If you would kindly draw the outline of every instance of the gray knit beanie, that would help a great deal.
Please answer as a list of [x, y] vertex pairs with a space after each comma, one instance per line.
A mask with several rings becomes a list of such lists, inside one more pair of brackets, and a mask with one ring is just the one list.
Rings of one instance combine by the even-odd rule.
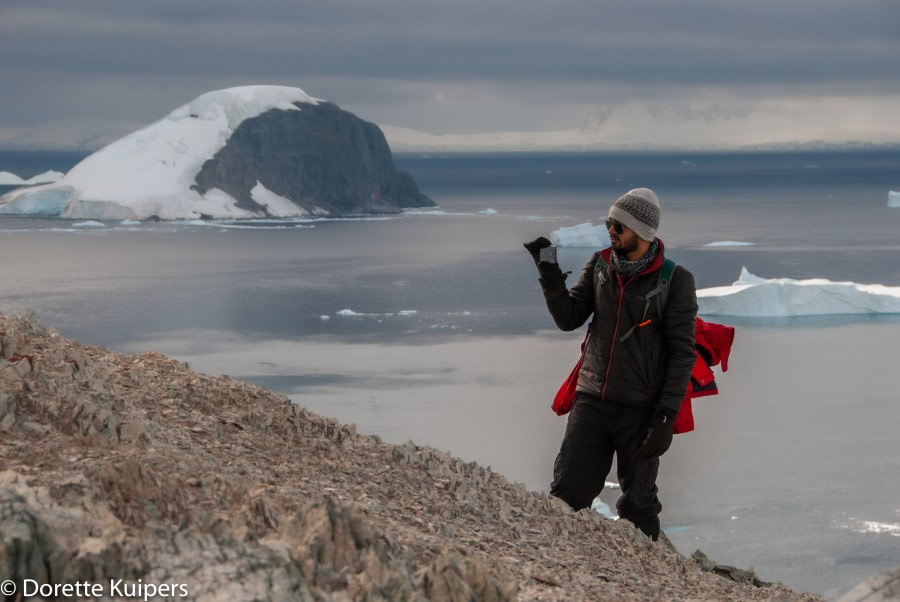
[[635, 232], [637, 236], [646, 241], [653, 242], [660, 223], [660, 204], [657, 195], [651, 190], [647, 188], [637, 188], [629, 191], [615, 201], [609, 211], [608, 218], [617, 221]]

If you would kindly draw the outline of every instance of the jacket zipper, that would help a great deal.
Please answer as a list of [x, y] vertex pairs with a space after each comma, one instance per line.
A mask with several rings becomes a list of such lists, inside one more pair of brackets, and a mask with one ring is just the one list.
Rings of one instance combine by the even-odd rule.
[[607, 368], [604, 380], [604, 384], [601, 393], [601, 399], [605, 399], [605, 393], [608, 386], [613, 357], [615, 346], [617, 340], [621, 311], [625, 288], [634, 279], [624, 282], [619, 274], [616, 275], [620, 285], [620, 292], [617, 307], [616, 320], [609, 355]]

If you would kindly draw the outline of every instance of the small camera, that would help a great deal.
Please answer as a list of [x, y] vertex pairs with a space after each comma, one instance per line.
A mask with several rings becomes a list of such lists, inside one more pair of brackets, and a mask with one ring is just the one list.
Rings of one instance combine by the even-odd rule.
[[544, 262], [557, 263], [557, 250], [555, 246], [551, 245], [551, 246], [540, 249], [539, 261]]

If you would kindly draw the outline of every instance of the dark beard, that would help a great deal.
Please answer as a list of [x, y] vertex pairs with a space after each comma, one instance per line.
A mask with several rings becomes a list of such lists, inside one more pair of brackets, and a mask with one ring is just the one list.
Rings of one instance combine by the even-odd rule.
[[625, 278], [631, 278], [649, 267], [659, 251], [658, 241], [654, 240], [649, 249], [641, 258], [635, 261], [630, 261], [623, 252], [617, 251], [612, 255], [611, 260], [612, 268]]
[[[639, 241], [637, 237], [632, 237], [629, 244], [625, 244], [614, 250], [622, 259], [627, 259], [628, 254], [633, 252], [637, 250]], [[621, 244], [621, 238], [620, 241]]]

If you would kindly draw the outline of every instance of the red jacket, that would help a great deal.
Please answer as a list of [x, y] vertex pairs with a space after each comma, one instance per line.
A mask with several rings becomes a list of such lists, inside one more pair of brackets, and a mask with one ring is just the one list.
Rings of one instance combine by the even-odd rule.
[[692, 398], [714, 395], [718, 392], [712, 367], [721, 364], [723, 373], [728, 370], [728, 360], [734, 337], [734, 327], [706, 322], [697, 316], [695, 337], [696, 359], [691, 375], [691, 380], [687, 392], [673, 426], [673, 433], [685, 433], [694, 429], [694, 423], [691, 404]]

